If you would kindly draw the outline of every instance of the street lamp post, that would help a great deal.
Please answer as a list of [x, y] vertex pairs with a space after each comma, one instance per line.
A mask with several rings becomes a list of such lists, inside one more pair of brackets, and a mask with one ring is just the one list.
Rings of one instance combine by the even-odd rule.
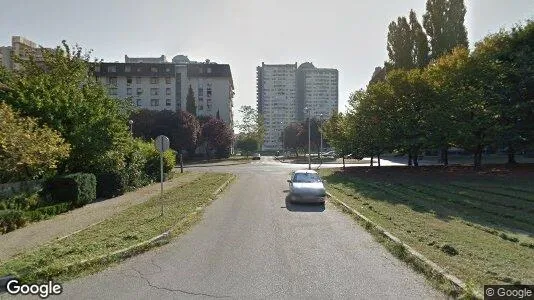
[[129, 122], [131, 135], [133, 136], [133, 125], [134, 121], [130, 119]]
[[322, 125], [323, 121], [323, 115], [321, 112], [320, 117], [320, 129], [319, 127], [320, 135], [320, 143], [319, 156], [320, 162], [322, 165], [322, 159], [323, 141]]
[[308, 115], [308, 166], [309, 164], [308, 169], [311, 170], [311, 129], [310, 125], [311, 121], [310, 114], [311, 112], [309, 108], [307, 107], [306, 106], [304, 110], [307, 111]]

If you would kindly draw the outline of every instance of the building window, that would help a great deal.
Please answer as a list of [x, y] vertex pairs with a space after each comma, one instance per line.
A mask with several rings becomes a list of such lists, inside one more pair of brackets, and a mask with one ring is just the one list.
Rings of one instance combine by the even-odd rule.
[[142, 99], [137, 99], [137, 106], [142, 106]]
[[131, 66], [125, 66], [125, 72], [131, 72]]
[[117, 95], [117, 88], [110, 88], [109, 90], [109, 94], [112, 95]]
[[142, 68], [140, 67], [138, 67], [137, 70], [137, 72], [142, 72]]
[[150, 91], [150, 95], [159, 95], [159, 91], [158, 88], [151, 88]]
[[129, 86], [132, 84], [132, 78], [131, 77], [127, 77], [126, 79], [128, 87]]
[[142, 95], [143, 91], [143, 89], [141, 88], [137, 88], [137, 95]]
[[116, 72], [116, 66], [108, 66], [108, 72], [114, 72], [112, 73]]
[[170, 72], [170, 68], [166, 68], [166, 72]]
[[157, 84], [159, 82], [158, 77], [151, 77], [150, 82], [152, 84]]
[[113, 86], [117, 86], [117, 77], [109, 77], [108, 80], [108, 84]]
[[171, 95], [171, 88], [166, 88], [166, 95]]
[[171, 77], [166, 77], [165, 80], [166, 85], [167, 84], [171, 84]]
[[166, 106], [171, 106], [171, 99], [166, 99]]
[[206, 90], [207, 94], [207, 97], [211, 97], [212, 96], [212, 92], [211, 87], [207, 87], [207, 92]]
[[203, 105], [199, 105], [198, 110], [200, 110], [198, 111], [203, 110]]
[[211, 104], [207, 104], [206, 106], [208, 111], [212, 111], [211, 110], [212, 105]]
[[209, 66], [207, 69], [207, 73], [211, 73], [211, 69]]
[[157, 67], [151, 67], [151, 72], [157, 73], [158, 71]]
[[127, 95], [132, 95], [132, 88], [127, 88]]
[[203, 89], [204, 88], [200, 87], [198, 89], [198, 94], [199, 98], [201, 96], [203, 96]]
[[159, 106], [159, 99], [151, 99], [151, 106]]

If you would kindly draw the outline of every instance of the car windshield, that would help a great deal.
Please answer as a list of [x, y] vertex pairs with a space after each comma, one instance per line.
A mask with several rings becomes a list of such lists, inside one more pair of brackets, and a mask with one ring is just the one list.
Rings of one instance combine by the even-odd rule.
[[312, 173], [296, 173], [294, 176], [293, 182], [306, 183], [319, 182], [321, 181], [320, 177], [316, 174]]

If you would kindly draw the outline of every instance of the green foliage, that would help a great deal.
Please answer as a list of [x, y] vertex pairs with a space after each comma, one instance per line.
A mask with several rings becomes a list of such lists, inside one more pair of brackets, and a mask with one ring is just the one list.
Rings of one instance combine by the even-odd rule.
[[429, 38], [431, 49], [431, 57], [435, 59], [451, 52], [454, 48], [459, 47], [467, 48], [468, 44], [467, 31], [464, 23], [465, 19], [466, 9], [463, 0], [427, 0], [426, 5], [426, 12], [423, 16], [423, 26]]
[[250, 154], [259, 150], [259, 144], [257, 140], [255, 138], [247, 136], [242, 136], [240, 135], [235, 144], [236, 149], [239, 149], [244, 155], [249, 156]]
[[202, 125], [201, 141], [205, 144], [207, 156], [209, 157], [211, 151], [215, 151], [218, 156], [221, 156], [221, 154], [229, 153], [228, 149], [229, 150], [233, 142], [233, 130], [226, 125], [224, 121], [214, 118], [210, 118], [207, 122]]
[[0, 101], [0, 140], [0, 182], [5, 182], [36, 179], [54, 171], [59, 163], [68, 157], [70, 149], [70, 145], [66, 142], [57, 131], [52, 129], [47, 126], [39, 126], [37, 118], [23, 117], [6, 103]]
[[36, 209], [24, 212], [24, 215], [26, 219], [33, 222], [42, 220], [59, 214], [64, 213], [72, 209], [72, 203], [58, 203], [58, 204], [47, 206], [36, 208]]
[[47, 200], [51, 203], [66, 202], [70, 203], [75, 207], [79, 207], [92, 202], [96, 199], [97, 183], [95, 175], [84, 173], [76, 173], [52, 178], [46, 181], [44, 185], [44, 193]]
[[[244, 140], [248, 140], [249, 145], [252, 145], [251, 139], [255, 140], [258, 145], [263, 144], [264, 140], [265, 132], [264, 121], [262, 115], [258, 114], [257, 110], [249, 106], [240, 106], [239, 112], [242, 117], [241, 122], [237, 126], [241, 136]], [[255, 151], [258, 149], [250, 150], [251, 151]]]
[[17, 194], [5, 199], [0, 199], [0, 210], [8, 209], [19, 210], [28, 210], [37, 207], [40, 201], [40, 197], [38, 192], [33, 193], [23, 193]]
[[196, 116], [197, 111], [196, 113], [197, 108], [196, 106], [196, 102], [193, 89], [191, 85], [190, 84], [188, 91], [188, 93], [186, 97], [186, 111], [194, 116]]
[[8, 81], [9, 90], [4, 94], [5, 102], [25, 115], [39, 118], [39, 123], [58, 131], [61, 135], [71, 146], [70, 156], [59, 167], [60, 173], [85, 172], [95, 173], [112, 165], [119, 165], [124, 163], [124, 149], [130, 138], [127, 125], [129, 110], [125, 101], [109, 97], [104, 86], [95, 80], [89, 61], [89, 54], [83, 54], [80, 46], [71, 50], [64, 42], [62, 47], [58, 47], [52, 51], [43, 49], [43, 62], [36, 63], [33, 59], [20, 61], [23, 68], [18, 72], [14, 73]]
[[13, 210], [9, 209], [7, 210], [0, 210], [0, 233], [6, 233], [12, 231], [16, 229], [24, 226], [26, 222], [22, 211], [18, 210]]
[[[145, 166], [145, 170], [146, 174], [150, 177], [150, 179], [156, 182], [160, 182], [160, 153], [152, 146], [153, 151], [150, 151], [147, 158], [147, 162]], [[172, 150], [168, 150], [163, 153], [163, 174], [170, 174], [173, 169], [176, 165], [176, 155]]]

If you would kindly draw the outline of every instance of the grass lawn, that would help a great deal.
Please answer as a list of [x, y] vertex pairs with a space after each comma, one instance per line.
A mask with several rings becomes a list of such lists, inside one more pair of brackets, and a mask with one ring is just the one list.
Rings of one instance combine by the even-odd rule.
[[190, 183], [172, 189], [163, 193], [164, 215], [160, 216], [161, 203], [158, 195], [148, 201], [129, 208], [105, 221], [61, 240], [40, 246], [1, 263], [0, 268], [0, 276], [12, 274], [27, 282], [43, 281], [51, 278], [65, 280], [75, 276], [100, 270], [112, 263], [95, 265], [88, 269], [66, 269], [65, 266], [73, 263], [107, 254], [136, 244], [149, 239], [171, 229], [171, 235], [177, 235], [189, 229], [192, 224], [200, 219], [200, 209], [210, 202], [216, 189], [233, 175], [222, 173], [206, 173]]
[[534, 165], [517, 167], [511, 170], [487, 167], [485, 172], [475, 172], [469, 167], [450, 167], [446, 169], [435, 167], [407, 168], [409, 167], [350, 168], [345, 171], [337, 170], [321, 170], [323, 178], [327, 180], [327, 189], [334, 195], [390, 232], [401, 240], [467, 283], [481, 291], [483, 284], [508, 284], [513, 283], [534, 284], [534, 187], [531, 182], [534, 177]]

